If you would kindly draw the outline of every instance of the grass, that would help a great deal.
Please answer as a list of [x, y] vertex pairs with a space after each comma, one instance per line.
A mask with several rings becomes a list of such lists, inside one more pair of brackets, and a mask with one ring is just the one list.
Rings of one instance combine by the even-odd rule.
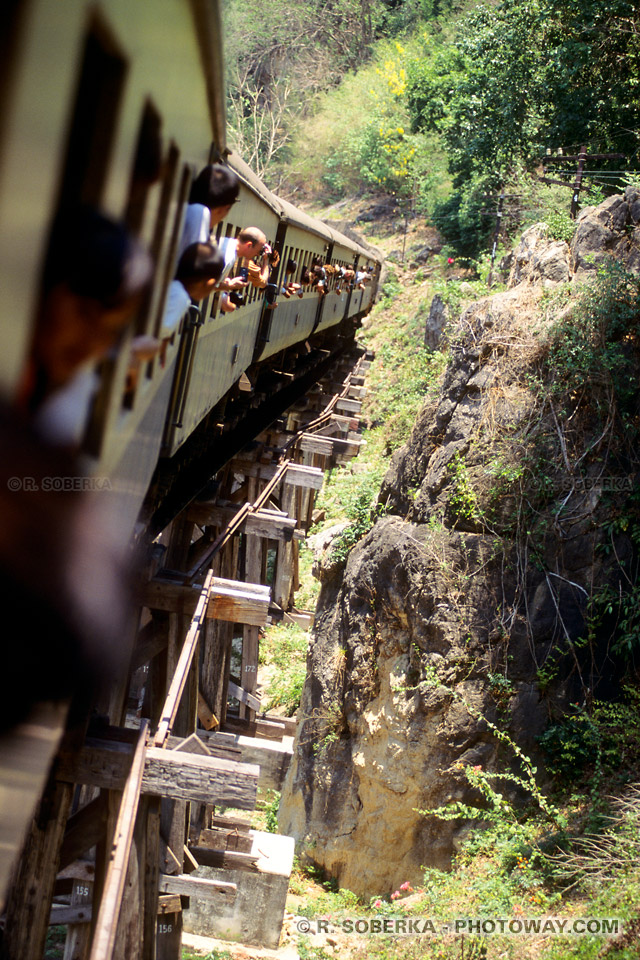
[[269, 668], [269, 678], [265, 691], [265, 707], [267, 711], [280, 707], [286, 716], [294, 715], [298, 706], [306, 673], [306, 655], [309, 633], [296, 624], [276, 624], [266, 630], [260, 645], [260, 664]]

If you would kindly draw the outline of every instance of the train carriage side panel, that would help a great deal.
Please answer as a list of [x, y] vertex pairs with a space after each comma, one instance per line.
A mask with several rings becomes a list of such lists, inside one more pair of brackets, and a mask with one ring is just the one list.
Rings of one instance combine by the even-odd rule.
[[[230, 313], [222, 312], [217, 295], [210, 311], [203, 310], [204, 320], [197, 333], [197, 338], [189, 360], [190, 366], [185, 385], [185, 401], [180, 412], [179, 425], [175, 419], [168, 423], [164, 454], [171, 457], [202, 420], [251, 364], [263, 309], [264, 291], [249, 286], [245, 292], [245, 304]], [[239, 201], [233, 207], [228, 220], [219, 225], [218, 236], [236, 236], [242, 227], [258, 226], [272, 244], [278, 230], [279, 216], [268, 191], [263, 186], [258, 194], [254, 184], [248, 185], [243, 175]]]

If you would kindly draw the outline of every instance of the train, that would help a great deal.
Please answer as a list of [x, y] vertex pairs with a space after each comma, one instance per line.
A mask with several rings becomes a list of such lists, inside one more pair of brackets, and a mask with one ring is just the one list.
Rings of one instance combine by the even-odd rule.
[[[232, 457], [296, 401], [354, 346], [356, 330], [376, 299], [382, 259], [372, 247], [307, 214], [271, 192], [227, 144], [221, 18], [217, 0], [17, 0], [3, 7], [0, 58], [0, 295], [1, 312], [0, 391], [4, 410], [17, 404], [38, 326], [44, 278], [58, 214], [83, 204], [122, 225], [150, 255], [151, 282], [139, 308], [113, 347], [95, 362], [92, 402], [81, 409], [81, 433], [67, 480], [90, 480], [117, 521], [124, 551], [145, 557], [168, 526]], [[0, 732], [2, 814], [0, 834], [0, 902], [14, 891], [0, 956], [41, 956], [55, 876], [49, 853], [33, 875], [39, 851], [59, 851], [69, 806], [51, 807], [51, 790], [60, 790], [48, 773], [68, 723], [64, 704], [44, 704], [29, 715], [30, 725]], [[243, 226], [258, 226], [280, 258], [270, 278], [277, 294], [254, 288], [232, 314], [221, 311], [219, 291], [186, 307], [160, 352], [144, 363], [133, 386], [128, 378], [132, 340], [161, 334], [192, 182], [200, 169], [212, 163], [230, 166], [240, 181], [239, 200], [216, 226], [213, 241], [236, 237]], [[332, 267], [322, 296], [308, 284], [292, 297], [282, 293], [287, 263], [294, 260], [300, 273], [317, 261]], [[30, 664], [30, 612], [20, 608], [9, 629], [21, 629], [10, 641]], [[57, 501], [36, 499], [25, 550], [31, 549], [30, 568], [38, 574], [38, 511]], [[5, 713], [26, 694], [30, 676], [15, 676], [5, 673]], [[107, 722], [118, 724], [129, 675], [126, 664], [106, 712]], [[363, 285], [341, 282], [339, 276], [360, 271], [371, 281]], [[102, 569], [86, 569], [83, 576], [100, 584]], [[41, 797], [48, 797], [39, 819], [31, 820]], [[3, 563], [11, 560], [11, 544], [4, 546]], [[14, 470], [31, 463], [29, 450]], [[47, 646], [46, 630], [38, 639], [41, 650]], [[71, 804], [71, 793], [64, 787], [64, 803]], [[10, 515], [10, 496], [1, 503]]]
[[[154, 270], [151, 292], [114, 352], [100, 363], [98, 389], [83, 434], [81, 458], [90, 475], [104, 480], [122, 523], [131, 536], [157, 535], [202, 478], [193, 467], [192, 438], [205, 435], [206, 463], [221, 465], [221, 433], [228, 434], [226, 410], [240, 392], [244, 406], [259, 407], [259, 397], [272, 399], [280, 385], [273, 371], [287, 372], [301, 347], [307, 356], [350, 338], [375, 298], [380, 263], [371, 250], [271, 193], [226, 142], [220, 13], [215, 2], [200, 0], [156, 0], [146, 3], [34, 0], [11, 5], [3, 40], [3, 92], [0, 165], [0, 259], [4, 345], [0, 360], [0, 388], [7, 397], [16, 390], [31, 340], [49, 229], [59, 209], [74, 202], [90, 203], [124, 224], [152, 253]], [[215, 239], [236, 236], [243, 225], [259, 226], [281, 258], [270, 280], [280, 285], [287, 260], [294, 259], [301, 271], [316, 258], [327, 264], [369, 272], [374, 280], [363, 289], [348, 290], [333, 277], [323, 298], [306, 286], [301, 297], [278, 297], [276, 310], [268, 307], [264, 290], [253, 290], [242, 306], [229, 315], [221, 312], [219, 293], [185, 313], [162, 356], [148, 362], [134, 389], [126, 389], [127, 353], [132, 336], [158, 335], [175, 266], [190, 184], [200, 168], [211, 162], [227, 163], [241, 181], [239, 201], [216, 228]], [[150, 178], [140, 157], [155, 157], [156, 179]], [[185, 463], [190, 463], [192, 480], [187, 483]], [[177, 473], [184, 477], [177, 492], [174, 483]]]

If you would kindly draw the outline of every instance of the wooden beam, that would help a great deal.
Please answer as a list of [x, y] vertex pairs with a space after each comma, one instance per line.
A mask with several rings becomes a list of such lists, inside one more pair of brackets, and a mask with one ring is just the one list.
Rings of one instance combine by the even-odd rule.
[[304, 433], [301, 437], [297, 445], [302, 452], [315, 454], [328, 457], [332, 456], [334, 447], [331, 439], [321, 437], [311, 433]]
[[[289, 484], [317, 489], [321, 489], [323, 480], [323, 473], [319, 468], [307, 467], [287, 461], [286, 466], [286, 471], [282, 479]], [[237, 471], [248, 477], [254, 477], [265, 480], [274, 479], [283, 466], [271, 464], [265, 465], [246, 460], [234, 460]], [[348, 420], [349, 424], [354, 423], [354, 430], [357, 426], [357, 421]]]
[[[286, 773], [292, 760], [293, 751], [290, 741], [274, 740], [246, 736], [229, 732], [222, 732], [207, 735], [206, 743], [213, 748], [218, 744], [233, 743], [240, 751], [243, 762], [254, 763], [258, 765], [260, 770], [258, 785], [261, 790], [273, 789], [281, 791]], [[290, 734], [291, 727], [285, 733]], [[283, 724], [286, 730], [286, 720]]]
[[90, 923], [92, 918], [92, 906], [90, 902], [86, 904], [69, 905], [63, 904], [52, 904], [49, 916], [49, 925], [70, 925]]
[[[100, 795], [79, 810], [67, 820], [64, 836], [60, 851], [59, 864], [59, 871], [63, 871], [67, 867], [77, 861], [80, 856], [98, 843], [104, 834], [108, 814], [106, 796]], [[127, 757], [122, 772], [122, 783], [124, 783], [131, 759]], [[58, 778], [73, 783], [73, 779], [62, 776]], [[61, 756], [60, 763], [65, 763]]]
[[228, 686], [229, 695], [233, 697], [246, 705], [256, 712], [259, 711], [262, 705], [259, 699], [248, 692], [231, 680], [230, 679]]
[[191, 622], [161, 714], [161, 718], [154, 739], [156, 746], [161, 746], [171, 731], [173, 727], [182, 695], [186, 684], [207, 608], [211, 586], [214, 580], [213, 572], [209, 571], [202, 588]]
[[193, 614], [199, 599], [203, 585], [199, 583], [187, 586], [180, 582], [163, 578], [155, 578], [143, 586], [140, 601], [141, 605], [146, 606], [153, 610], [181, 613], [189, 616]]
[[[148, 747], [145, 754], [141, 785], [141, 792], [146, 795], [223, 804], [241, 809], [254, 809], [259, 771], [257, 766], [212, 756], [200, 756], [176, 750], [166, 750]], [[74, 783], [83, 783], [111, 790], [120, 790], [125, 787], [131, 763], [131, 754], [115, 748], [112, 742], [93, 741], [75, 755], [62, 761], [56, 775], [59, 780]], [[88, 835], [94, 844], [97, 832], [102, 829], [104, 812], [95, 800], [97, 809], [92, 818], [93, 830]], [[76, 843], [68, 845], [70, 856], [65, 865], [76, 859], [88, 847]]]
[[360, 414], [362, 407], [361, 401], [345, 397], [339, 399], [336, 404], [336, 410], [340, 411], [343, 413]]
[[230, 622], [248, 624], [256, 626], [265, 626], [268, 617], [271, 588], [260, 584], [247, 584], [240, 581], [225, 580], [221, 578], [213, 578], [211, 586], [210, 597], [206, 614], [208, 618]]
[[172, 876], [168, 875], [160, 875], [159, 882], [159, 890], [163, 893], [177, 894], [183, 896], [193, 897], [200, 900], [205, 900], [220, 905], [221, 903], [230, 904], [234, 902], [237, 891], [237, 884], [200, 878], [194, 878], [189, 875]]
[[131, 766], [124, 789], [118, 815], [111, 858], [108, 868], [95, 928], [89, 960], [111, 960], [116, 941], [117, 923], [123, 896], [128, 862], [132, 843], [145, 763], [145, 754], [148, 731], [148, 721], [142, 720], [140, 727], [139, 734]]
[[36, 706], [27, 720], [13, 728], [9, 733], [0, 739], [0, 796], [2, 800], [2, 816], [0, 820], [0, 911], [13, 864], [19, 855], [32, 817], [43, 792], [51, 764], [63, 734], [69, 704], [42, 703]]
[[230, 850], [243, 853], [250, 853], [253, 845], [253, 838], [250, 833], [250, 824], [246, 821], [241, 832], [238, 828], [227, 828], [215, 827], [201, 830], [198, 845], [212, 850]]
[[180, 895], [174, 894], [164, 894], [158, 897], [158, 916], [175, 913], [178, 913], [182, 911], [182, 903]]
[[149, 662], [167, 647], [169, 634], [169, 623], [167, 619], [162, 620], [151, 620], [139, 631], [132, 657], [131, 671], [134, 671]]
[[238, 733], [247, 736], [267, 739], [272, 740], [281, 740], [285, 733], [285, 727], [283, 723], [272, 721], [266, 721], [258, 719], [254, 721], [246, 720], [242, 720], [237, 718], [227, 717], [224, 724], [224, 732]]
[[200, 689], [198, 692], [198, 720], [206, 730], [211, 730], [220, 725], [219, 722], [215, 715], [211, 710], [204, 697]]
[[191, 849], [199, 865], [223, 869], [233, 869], [254, 872], [258, 872], [257, 863], [259, 857], [244, 852], [212, 849], [198, 844]]
[[[242, 528], [245, 533], [257, 536], [288, 541], [292, 538], [296, 525], [296, 519], [288, 517], [280, 512], [258, 510], [246, 514]], [[238, 512], [235, 508], [207, 502], [195, 503], [189, 507], [188, 513], [196, 524], [218, 527], [226, 527]]]

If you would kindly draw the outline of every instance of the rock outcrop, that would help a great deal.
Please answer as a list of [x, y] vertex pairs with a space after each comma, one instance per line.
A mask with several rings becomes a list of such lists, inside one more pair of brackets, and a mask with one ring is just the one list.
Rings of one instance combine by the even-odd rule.
[[[296, 837], [302, 855], [324, 867], [342, 885], [365, 897], [388, 893], [405, 880], [420, 881], [423, 865], [446, 868], [469, 827], [464, 820], [443, 821], [419, 812], [459, 800], [477, 805], [483, 800], [464, 775], [465, 766], [507, 770], [515, 759], [506, 742], [493, 734], [498, 726], [526, 753], [536, 756], [538, 736], [553, 713], [589, 693], [589, 669], [575, 643], [584, 633], [587, 599], [595, 585], [615, 582], [614, 566], [630, 556], [631, 544], [623, 531], [608, 533], [614, 553], [601, 550], [606, 507], [598, 481], [578, 484], [569, 464], [565, 432], [554, 404], [530, 387], [545, 356], [548, 323], [539, 306], [548, 286], [592, 271], [592, 237], [599, 231], [603, 251], [615, 251], [632, 268], [637, 261], [640, 194], [630, 191], [581, 216], [572, 246], [546, 241], [542, 229], [528, 230], [512, 261], [512, 288], [469, 306], [450, 342], [451, 357], [438, 398], [427, 403], [407, 444], [395, 454], [378, 498], [386, 513], [343, 562], [326, 563], [309, 656], [294, 756], [281, 801], [280, 830]], [[571, 428], [585, 448], [580, 474], [600, 478], [597, 425], [575, 415]]]

